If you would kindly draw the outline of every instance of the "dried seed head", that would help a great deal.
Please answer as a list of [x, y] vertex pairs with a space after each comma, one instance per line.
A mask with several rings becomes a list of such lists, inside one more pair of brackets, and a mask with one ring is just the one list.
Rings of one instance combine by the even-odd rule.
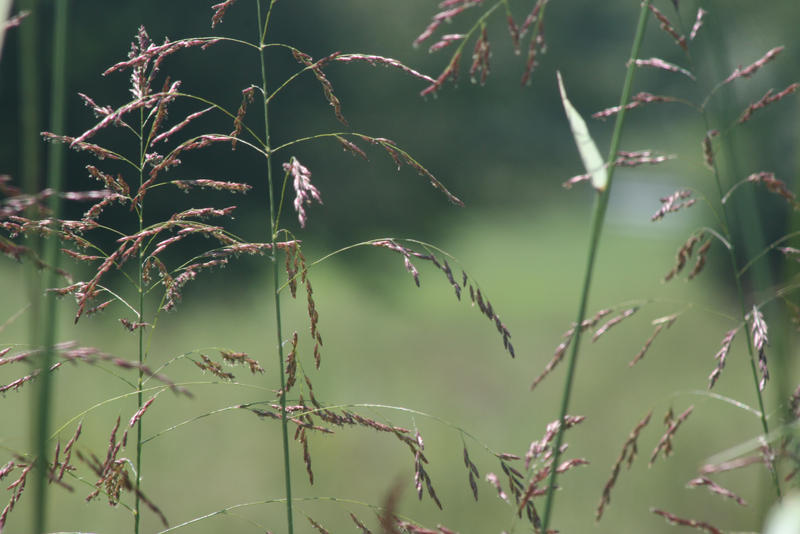
[[741, 77], [747, 78], [751, 76], [763, 66], [774, 59], [777, 55], [781, 53], [785, 47], [783, 45], [770, 50], [761, 58], [752, 64], [746, 67], [737, 67], [732, 74], [721, 83], [721, 86]]
[[709, 390], [714, 386], [722, 371], [725, 365], [725, 360], [738, 329], [733, 329], [727, 332], [721, 343], [721, 347], [714, 357], [717, 361], [717, 365], [710, 375], [709, 378]]
[[737, 121], [740, 124], [749, 120], [754, 112], [782, 99], [800, 89], [800, 83], [793, 83], [785, 89], [774, 95], [772, 94], [773, 90], [771, 89], [759, 100], [750, 104]]
[[611, 490], [614, 486], [618, 477], [623, 462], [627, 463], [629, 469], [638, 452], [637, 442], [639, 435], [642, 430], [649, 422], [653, 413], [651, 410], [643, 419], [639, 421], [628, 437], [618, 458], [612, 468], [612, 473], [605, 485], [603, 491], [596, 513], [596, 521], [600, 520], [606, 507], [610, 502], [610, 498]]
[[304, 229], [307, 219], [305, 209], [305, 205], [310, 205], [314, 200], [321, 205], [322, 202], [319, 190], [311, 183], [311, 172], [294, 157], [292, 157], [289, 163], [284, 163], [283, 166], [285, 172], [293, 177], [293, 185], [296, 195], [294, 202], [294, 208], [297, 213], [300, 226]]

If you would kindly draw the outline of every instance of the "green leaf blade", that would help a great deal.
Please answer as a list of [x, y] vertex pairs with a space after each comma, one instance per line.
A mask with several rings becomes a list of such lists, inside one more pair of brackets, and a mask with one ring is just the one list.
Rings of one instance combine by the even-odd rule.
[[568, 99], [560, 72], [557, 72], [557, 76], [560, 94], [567, 118], [569, 122], [574, 139], [586, 171], [590, 174], [593, 187], [600, 192], [606, 189], [608, 181], [608, 174], [605, 166], [605, 162], [591, 136], [584, 120]]

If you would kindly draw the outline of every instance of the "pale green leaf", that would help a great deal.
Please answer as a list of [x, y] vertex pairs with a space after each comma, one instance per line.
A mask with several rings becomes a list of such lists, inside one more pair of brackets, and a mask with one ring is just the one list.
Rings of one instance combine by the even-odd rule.
[[591, 181], [594, 188], [599, 191], [604, 191], [607, 186], [608, 176], [604, 160], [589, 133], [587, 125], [579, 113], [567, 98], [566, 92], [560, 72], [557, 72], [558, 83], [562, 101], [572, 132], [577, 147], [586, 170], [591, 177]]

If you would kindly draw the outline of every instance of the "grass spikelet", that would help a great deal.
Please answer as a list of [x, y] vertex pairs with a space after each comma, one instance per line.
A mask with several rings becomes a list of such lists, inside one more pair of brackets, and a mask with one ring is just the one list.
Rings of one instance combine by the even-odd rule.
[[293, 54], [296, 60], [312, 71], [320, 84], [325, 98], [334, 110], [335, 117], [344, 125], [348, 127], [348, 122], [342, 113], [341, 103], [337, 96], [334, 94], [332, 85], [321, 68], [326, 64], [334, 60], [340, 53], [336, 52], [315, 62], [313, 61], [312, 57], [297, 50], [293, 50]]
[[744, 68], [740, 66], [719, 85], [724, 85], [738, 78], [749, 78], [762, 67], [774, 59], [784, 50], [785, 46], [779, 46], [770, 50], [760, 59]]
[[630, 102], [629, 102], [623, 106], [616, 106], [608, 108], [592, 114], [592, 117], [596, 119], [602, 119], [604, 120], [619, 113], [622, 109], [629, 110], [637, 108], [649, 103], [662, 102], [680, 102], [679, 100], [673, 97], [659, 95], [655, 95], [645, 92], [639, 92], [631, 98]]
[[692, 254], [695, 246], [704, 236], [702, 232], [697, 235], [694, 234], [690, 236], [684, 244], [680, 247], [676, 256], [676, 263], [670, 272], [665, 275], [664, 279], [665, 283], [669, 281], [682, 271], [685, 266], [688, 259]]
[[[672, 417], [668, 417], [665, 421], [668, 425], [667, 430], [661, 438], [652, 453], [649, 462], [648, 466], [652, 466], [660, 452], [663, 451], [666, 458], [671, 453], [672, 447], [672, 439], [680, 425], [686, 420], [693, 410], [694, 406], [690, 406], [676, 419], [672, 420]], [[671, 416], [671, 409], [667, 415]]]
[[486, 474], [485, 480], [496, 489], [499, 498], [504, 501], [509, 502], [508, 496], [503, 489], [496, 474], [490, 472]]
[[759, 100], [750, 104], [740, 117], [737, 122], [741, 124], [749, 120], [754, 112], [782, 99], [787, 96], [797, 91], [800, 87], [800, 83], [793, 83], [785, 89], [776, 94], [772, 94], [773, 90], [771, 89]]
[[473, 463], [470, 458], [465, 444], [463, 449], [463, 453], [464, 463], [467, 469], [468, 475], [469, 484], [474, 497], [475, 501], [478, 501], [478, 492], [477, 481], [480, 477], [478, 470], [474, 463]]
[[[67, 444], [64, 450], [64, 458], [56, 478], [57, 480], [61, 480], [67, 470], [74, 469], [69, 463], [74, 446], [81, 434], [82, 430], [82, 422], [80, 422], [74, 434]], [[1, 475], [0, 479], [2, 479]]]
[[249, 357], [246, 353], [221, 350], [220, 354], [224, 361], [232, 365], [246, 365], [249, 367], [251, 374], [261, 373], [262, 374], [265, 372], [259, 363], [259, 362]]
[[372, 534], [371, 530], [361, 521], [352, 513], [349, 514], [353, 521], [360, 530], [362, 534]]
[[689, 71], [679, 66], [654, 57], [649, 59], [636, 59], [635, 63], [637, 67], [649, 67], [682, 74], [694, 81], [696, 77]]
[[330, 534], [329, 531], [313, 519], [311, 517], [307, 516], [308, 521], [309, 521], [314, 528], [321, 534]]
[[207, 355], [201, 354], [202, 362], [194, 361], [195, 365], [201, 369], [207, 371], [224, 380], [232, 380], [236, 377], [232, 373], [224, 371], [221, 364], [210, 359]]
[[210, 7], [215, 11], [212, 17], [212, 25], [211, 23], [212, 30], [217, 24], [221, 23], [226, 12], [237, 0], [226, 0]]
[[709, 376], [709, 389], [713, 388], [721, 373], [725, 365], [725, 361], [733, 340], [739, 328], [733, 329], [727, 332], [721, 343], [721, 347], [714, 357], [717, 361], [717, 365]]
[[286, 358], [286, 392], [290, 391], [296, 381], [297, 363], [296, 355], [298, 339], [298, 335], [296, 331], [293, 334], [290, 351]]
[[469, 72], [471, 83], [480, 83], [480, 85], [485, 85], [487, 79], [490, 71], [490, 63], [489, 59], [491, 54], [486, 25], [482, 26], [480, 35], [476, 41], [472, 56], [472, 63]]
[[634, 307], [625, 310], [618, 315], [612, 318], [605, 323], [599, 328], [597, 329], [592, 337], [592, 342], [596, 342], [599, 337], [606, 333], [609, 329], [618, 324], [638, 311], [638, 307]]
[[691, 487], [691, 488], [703, 486], [707, 487], [710, 492], [714, 493], [733, 500], [742, 506], [746, 506], [747, 504], [745, 500], [731, 491], [718, 485], [707, 477], [703, 476], [691, 480], [687, 483], [687, 487]]
[[767, 332], [767, 326], [764, 320], [763, 316], [758, 308], [754, 306], [749, 317], [751, 322], [751, 331], [753, 338], [753, 345], [758, 354], [758, 367], [761, 374], [761, 378], [759, 382], [759, 390], [763, 391], [769, 378], [769, 373], [767, 365], [766, 348], [769, 343]]
[[662, 516], [670, 524], [680, 526], [685, 526], [702, 530], [704, 530], [710, 534], [724, 534], [721, 530], [708, 523], [702, 521], [691, 519], [681, 518], [663, 510], [653, 508], [650, 512]]
[[26, 486], [27, 476], [34, 466], [34, 463], [30, 463], [26, 465], [17, 464], [17, 467], [21, 467], [22, 471], [19, 477], [6, 488], [9, 490], [13, 490], [12, 495], [7, 505], [0, 514], [0, 530], [2, 530], [6, 523], [8, 514], [12, 511], [22, 495]]
[[322, 203], [320, 192], [311, 182], [311, 172], [304, 166], [293, 156], [289, 162], [282, 165], [287, 177], [291, 175], [293, 179], [293, 187], [296, 194], [294, 202], [294, 206], [301, 228], [305, 228], [307, 220], [305, 209], [305, 205], [309, 205], [314, 201], [321, 205]]
[[794, 209], [798, 209], [798, 205], [795, 194], [789, 190], [785, 183], [780, 180], [776, 179], [774, 173], [768, 172], [759, 172], [749, 175], [745, 180], [745, 182], [754, 183], [759, 183], [764, 184], [768, 191], [779, 195], [788, 201]]
[[142, 406], [131, 418], [128, 425], [129, 428], [133, 428], [136, 423], [140, 420], [150, 406], [155, 400], [158, 394], [156, 394], [144, 403]]
[[677, 315], [671, 315], [657, 319], [651, 322], [655, 327], [655, 328], [651, 336], [646, 340], [645, 344], [629, 364], [629, 367], [632, 367], [642, 359], [658, 335], [665, 327], [668, 328], [674, 323], [677, 318]]
[[435, 83], [434, 79], [411, 68], [396, 59], [376, 55], [360, 54], [339, 54], [332, 61], [348, 63], [355, 61], [362, 61], [372, 66], [381, 65], [397, 69], [411, 76], [425, 81], [431, 83]]
[[309, 448], [308, 439], [305, 428], [299, 426], [297, 435], [302, 447], [303, 451], [303, 459], [306, 470], [309, 480], [310, 485], [314, 485], [314, 475], [311, 464], [311, 460]]
[[623, 446], [622, 450], [614, 465], [612, 467], [612, 473], [604, 487], [600, 502], [597, 509], [595, 520], [600, 521], [606, 506], [610, 505], [610, 499], [611, 491], [616, 483], [622, 464], [626, 463], [627, 467], [630, 468], [638, 452], [637, 440], [643, 428], [647, 426], [652, 416], [652, 409], [643, 419], [639, 421], [629, 435]]
[[444, 84], [449, 79], [454, 82], [458, 80], [459, 64], [461, 57], [461, 53], [459, 50], [451, 59], [446, 67], [434, 81], [433, 83], [421, 91], [420, 95], [424, 97], [430, 94], [435, 94]]
[[660, 23], [660, 28], [674, 39], [676, 43], [685, 51], [688, 51], [688, 47], [686, 37], [682, 35], [680, 35], [664, 14], [651, 4], [648, 7], [661, 24]]
[[344, 151], [348, 151], [355, 156], [359, 156], [365, 160], [368, 160], [366, 153], [359, 147], [354, 143], [338, 135], [335, 135], [336, 140], [342, 145]]
[[700, 274], [705, 266], [707, 253], [711, 245], [711, 239], [709, 239], [698, 249], [696, 262], [694, 266], [688, 275], [688, 279], [691, 280], [699, 274]]
[[678, 211], [683, 208], [687, 208], [693, 205], [696, 201], [696, 199], [689, 198], [692, 193], [688, 190], [680, 190], [666, 197], [659, 198], [663, 206], [651, 217], [651, 221], [661, 220], [667, 213], [673, 213]]
[[689, 35], [689, 40], [694, 40], [703, 24], [703, 18], [708, 12], [702, 9], [703, 8], [698, 8], [695, 21]]
[[[566, 331], [562, 336], [563, 341], [557, 346], [553, 356], [542, 372], [533, 382], [530, 389], [532, 390], [562, 361], [573, 338], [574, 330], [574, 323], [573, 327]], [[584, 331], [595, 326], [601, 319], [613, 311], [610, 309], [603, 309], [596, 313], [592, 318], [586, 319], [582, 322], [581, 331]]]

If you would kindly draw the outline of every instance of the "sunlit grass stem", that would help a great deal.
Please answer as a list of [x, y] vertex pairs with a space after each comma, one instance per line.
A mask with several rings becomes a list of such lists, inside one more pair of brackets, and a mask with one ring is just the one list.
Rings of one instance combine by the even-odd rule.
[[273, 294], [276, 323], [276, 335], [281, 394], [280, 395], [282, 440], [287, 521], [287, 534], [294, 534], [293, 517], [291, 472], [289, 455], [288, 422], [286, 408], [286, 383], [283, 354], [279, 270], [276, 245], [278, 229], [273, 183], [273, 167], [269, 125], [269, 109], [265, 42], [270, 16], [276, 0], [270, 0], [265, 19], [262, 15], [261, 0], [256, 0], [259, 29], [259, 48], [265, 134], [265, 149], [268, 155], [267, 164], [267, 187], [270, 223], [269, 228], [272, 247], [271, 252], [273, 283]]
[[607, 170], [607, 186], [595, 196], [588, 256], [575, 327], [568, 361], [567, 374], [562, 394], [560, 414], [558, 420], [562, 422], [558, 430], [554, 443], [552, 464], [547, 489], [547, 495], [542, 518], [542, 532], [547, 532], [550, 521], [554, 501], [558, 466], [565, 427], [563, 423], [567, 414], [571, 397], [581, 332], [580, 326], [584, 321], [592, 281], [596, 255], [599, 245], [611, 190], [616, 158], [620, 143], [625, 114], [625, 106], [630, 100], [633, 79], [636, 68], [634, 60], [638, 58], [645, 31], [650, 0], [645, 0], [642, 4], [633, 45], [620, 100], [620, 110], [617, 115], [609, 152]]

